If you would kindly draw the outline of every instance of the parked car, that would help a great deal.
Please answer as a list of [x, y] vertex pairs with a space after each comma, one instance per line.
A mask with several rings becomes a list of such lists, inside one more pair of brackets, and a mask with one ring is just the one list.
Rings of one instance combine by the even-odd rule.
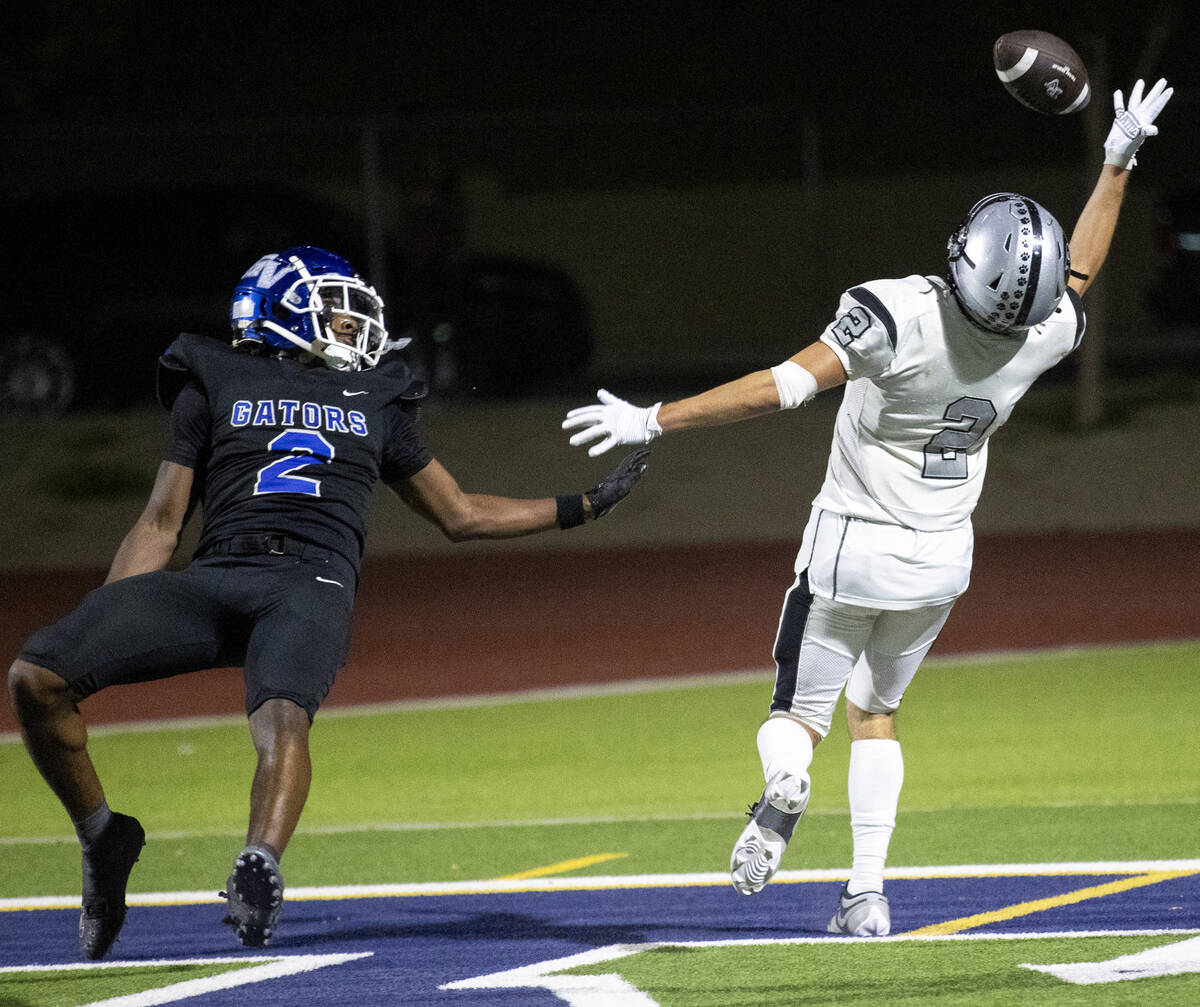
[[418, 368], [439, 364], [437, 390], [482, 395], [520, 394], [585, 367], [592, 350], [587, 306], [577, 286], [557, 267], [516, 258], [470, 255], [423, 273], [420, 282], [432, 290], [418, 294], [405, 270], [403, 250], [394, 239], [386, 246], [387, 277], [369, 276], [363, 222], [334, 205], [282, 188], [259, 186], [212, 186], [204, 188], [102, 191], [36, 199], [0, 208], [10, 248], [19, 250], [6, 264], [6, 287], [13, 295], [0, 321], [0, 410], [53, 413], [69, 409], [120, 409], [152, 402], [156, 358], [180, 330], [222, 336], [228, 331], [228, 298], [241, 272], [263, 253], [305, 243], [323, 246], [347, 257], [386, 293], [389, 330], [414, 336], [412, 355]]
[[1192, 188], [1168, 194], [1159, 205], [1158, 240], [1160, 259], [1157, 278], [1148, 292], [1148, 309], [1166, 327], [1191, 329], [1200, 335], [1200, 189]]
[[430, 380], [435, 390], [452, 390], [481, 396], [512, 396], [543, 389], [585, 370], [593, 349], [588, 303], [569, 275], [552, 265], [496, 255], [473, 255], [452, 264], [444, 271], [447, 296], [443, 317], [418, 343], [427, 348]]

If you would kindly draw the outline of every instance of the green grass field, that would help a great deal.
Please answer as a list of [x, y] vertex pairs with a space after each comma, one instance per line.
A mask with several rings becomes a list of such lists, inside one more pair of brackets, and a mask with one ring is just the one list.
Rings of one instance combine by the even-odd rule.
[[[1066, 986], [1054, 977], [1021, 969], [1021, 965], [1105, 960], [1142, 948], [1158, 946], [1179, 938], [1148, 937], [1014, 940], [979, 942], [932, 941], [903, 945], [892, 943], [831, 943], [719, 948], [667, 948], [646, 952], [619, 963], [622, 977], [640, 990], [650, 990], [661, 1007], [763, 1007], [770, 1004], [808, 1005], [852, 1003], [952, 1007], [1007, 1007], [1016, 1002], [1071, 1007], [1115, 1007], [1119, 1005], [1194, 1005], [1200, 990], [1196, 977], [1155, 977], [1105, 986]], [[612, 964], [575, 969], [576, 974], [600, 975], [614, 970]], [[796, 977], [802, 968], [802, 984]]]
[[[769, 700], [771, 674], [741, 680], [637, 692], [603, 691], [566, 698], [322, 713], [313, 732], [315, 779], [308, 807], [286, 859], [289, 886], [392, 883], [497, 878], [580, 858], [617, 854], [576, 874], [719, 873], [762, 782], [753, 738]], [[907, 777], [889, 863], [894, 866], [1195, 858], [1200, 798], [1200, 748], [1194, 743], [1200, 644], [1173, 644], [928, 663], [912, 686], [898, 719]], [[1116, 950], [1019, 949], [1009, 941], [972, 945], [970, 955], [954, 944], [809, 947], [803, 955], [834, 986], [859, 969], [878, 978], [841, 992], [818, 984], [804, 1000], [779, 1000], [770, 991], [788, 982], [796, 949], [693, 949], [639, 955], [620, 971], [664, 1004], [825, 1003], [839, 998], [912, 1003], [998, 1003], [1019, 996], [1036, 1003], [1115, 1003], [1121, 1000], [1089, 998], [1049, 977], [1014, 968], [1012, 961], [1070, 961], [1126, 953], [1155, 943], [1144, 937], [1136, 948], [1115, 937]], [[217, 890], [243, 834], [253, 758], [244, 722], [225, 724], [95, 733], [90, 746], [113, 807], [139, 815], [150, 837], [130, 884], [134, 892]], [[0, 742], [5, 814], [0, 819], [0, 898], [72, 894], [78, 891], [78, 856], [65, 816], [37, 776], [18, 741]], [[811, 807], [784, 860], [784, 869], [846, 869], [851, 857], [845, 782], [849, 749], [843, 722], [836, 720], [833, 734], [817, 751]], [[1173, 980], [1198, 1002], [1193, 976], [1155, 982], [1173, 1004]], [[902, 965], [906, 978], [904, 998], [888, 984]], [[987, 978], [999, 969], [1005, 986]]]

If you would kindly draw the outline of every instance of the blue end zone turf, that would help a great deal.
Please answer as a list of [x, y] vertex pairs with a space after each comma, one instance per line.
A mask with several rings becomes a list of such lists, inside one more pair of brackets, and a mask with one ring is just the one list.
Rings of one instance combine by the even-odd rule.
[[[287, 901], [277, 940], [265, 949], [241, 952], [222, 923], [222, 904], [132, 908], [112, 959], [131, 962], [159, 959], [288, 956], [370, 953], [368, 957], [256, 984], [255, 1004], [338, 1003], [562, 1004], [552, 992], [537, 990], [438, 990], [444, 984], [618, 944], [820, 937], [836, 901], [840, 884], [835, 882], [774, 883], [752, 899], [739, 895], [729, 886], [708, 885], [600, 890]], [[1080, 931], [1200, 930], [1200, 874], [1189, 874], [1018, 916], [963, 931], [970, 933], [1050, 933]], [[896, 937], [917, 929], [1106, 885], [1131, 875], [1071, 875], [897, 879], [886, 882]], [[0, 912], [0, 966], [43, 964], [86, 965], [75, 958], [76, 909]], [[245, 988], [206, 992], [205, 1005], [247, 1003]]]

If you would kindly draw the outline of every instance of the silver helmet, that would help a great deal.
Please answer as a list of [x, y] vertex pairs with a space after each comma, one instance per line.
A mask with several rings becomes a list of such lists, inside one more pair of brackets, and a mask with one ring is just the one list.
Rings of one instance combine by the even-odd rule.
[[1005, 333], [1037, 326], [1051, 316], [1065, 292], [1070, 261], [1068, 245], [1061, 226], [1051, 213], [1033, 199], [1014, 193], [996, 193], [978, 201], [948, 241], [949, 280], [960, 306], [975, 323], [993, 332]]

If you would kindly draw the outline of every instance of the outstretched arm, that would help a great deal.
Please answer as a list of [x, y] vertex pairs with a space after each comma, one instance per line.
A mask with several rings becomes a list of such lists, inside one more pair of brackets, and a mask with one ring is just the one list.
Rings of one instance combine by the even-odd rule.
[[602, 517], [633, 490], [646, 469], [649, 449], [642, 448], [627, 455], [603, 478], [587, 492], [536, 499], [513, 498], [464, 492], [448, 470], [435, 459], [413, 476], [389, 484], [408, 506], [441, 529], [448, 539], [456, 542], [474, 539], [516, 537], [556, 528], [566, 529]]
[[[658, 413], [658, 422], [663, 433], [692, 428], [728, 424], [777, 411], [782, 408], [779, 384], [771, 368], [747, 375], [694, 396], [663, 404]], [[789, 362], [801, 367], [811, 375], [816, 384], [811, 394], [842, 384], [846, 377], [840, 362], [831, 349], [818, 340], [790, 358]]]
[[1107, 256], [1109, 250], [1124, 196], [1129, 170], [1106, 164], [1077, 222], [1069, 240], [1071, 263], [1068, 285], [1081, 295], [1090, 287]]
[[179, 537], [188, 513], [194, 474], [193, 469], [171, 462], [162, 462], [159, 467], [155, 483], [146, 507], [119, 547], [106, 579], [106, 583], [143, 573], [161, 569], [166, 566], [178, 545]]
[[728, 424], [799, 405], [817, 393], [844, 383], [846, 375], [836, 354], [819, 339], [775, 368], [757, 371], [690, 397], [645, 408], [634, 406], [604, 390], [598, 393], [600, 403], [571, 410], [562, 425], [563, 429], [582, 428], [569, 439], [575, 446], [598, 440], [588, 451], [594, 457], [619, 444], [643, 444], [664, 433], [699, 427]]
[[1129, 172], [1136, 164], [1136, 154], [1146, 137], [1156, 135], [1159, 129], [1153, 123], [1174, 92], [1161, 78], [1143, 98], [1143, 80], [1138, 80], [1131, 91], [1127, 108], [1120, 90], [1114, 93], [1115, 119], [1105, 144], [1105, 162], [1096, 185], [1083, 210], [1070, 237], [1071, 269], [1069, 284], [1077, 293], [1083, 294], [1094, 280], [1108, 253], [1121, 207]]

